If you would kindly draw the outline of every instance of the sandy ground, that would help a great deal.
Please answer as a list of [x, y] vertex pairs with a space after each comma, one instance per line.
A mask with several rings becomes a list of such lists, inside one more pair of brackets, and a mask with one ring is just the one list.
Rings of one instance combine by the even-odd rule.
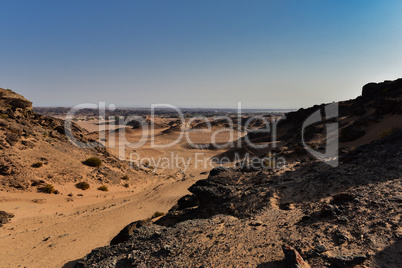
[[[69, 262], [65, 267], [71, 267], [73, 261], [86, 255], [94, 248], [106, 245], [122, 228], [133, 221], [148, 218], [156, 211], [167, 212], [179, 198], [187, 193], [187, 188], [197, 179], [193, 178], [185, 181], [176, 181], [170, 180], [163, 182], [153, 182], [133, 190], [121, 190], [121, 187], [111, 188], [109, 192], [101, 192], [96, 189], [83, 191], [76, 188], [72, 185], [56, 186], [62, 190], [73, 193], [73, 197], [69, 197], [65, 194], [61, 195], [52, 195], [37, 193], [3, 193], [0, 201], [2, 208], [15, 215], [11, 222], [3, 227], [0, 232], [0, 267], [61, 267]], [[84, 194], [78, 197], [77, 194]]]
[[[74, 261], [85, 256], [94, 248], [107, 245], [110, 241], [123, 227], [132, 222], [150, 217], [155, 211], [167, 212], [177, 201], [181, 197], [188, 193], [187, 189], [196, 181], [208, 177], [204, 172], [209, 171], [212, 167], [202, 161], [224, 151], [222, 150], [210, 150], [186, 149], [187, 142], [184, 138], [172, 147], [153, 149], [149, 139], [141, 148], [133, 149], [124, 147], [128, 143], [137, 141], [142, 134], [142, 131], [127, 129], [125, 138], [115, 138], [107, 133], [107, 143], [115, 142], [114, 148], [108, 150], [118, 157], [123, 147], [128, 159], [131, 153], [135, 153], [135, 157], [141, 160], [177, 156], [188, 162], [187, 169], [184, 163], [175, 166], [159, 167], [152, 161], [148, 174], [141, 175], [130, 188], [125, 188], [120, 185], [108, 185], [110, 191], [106, 192], [99, 191], [94, 187], [85, 191], [75, 188], [74, 184], [53, 184], [61, 193], [57, 195], [32, 192], [1, 192], [0, 199], [0, 209], [15, 214], [14, 218], [0, 229], [0, 267], [72, 267]], [[156, 137], [156, 143], [163, 144], [170, 143], [178, 137], [179, 133], [173, 133]], [[98, 130], [97, 121], [79, 121], [81, 126], [87, 128], [90, 132]], [[198, 133], [196, 142], [208, 142], [211, 133]], [[220, 134], [218, 138], [220, 142], [226, 141], [228, 135]], [[195, 157], [195, 153], [203, 160], [197, 164]], [[108, 131], [113, 131], [117, 127], [111, 127]]]

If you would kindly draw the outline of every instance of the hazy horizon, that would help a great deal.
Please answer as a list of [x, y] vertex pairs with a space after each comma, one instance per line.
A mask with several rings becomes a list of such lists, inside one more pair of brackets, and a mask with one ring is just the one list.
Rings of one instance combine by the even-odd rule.
[[83, 103], [97, 103], [101, 101], [121, 107], [148, 107], [153, 103], [168, 103], [179, 107], [198, 108], [235, 108], [240, 100], [244, 109], [293, 109], [354, 98], [361, 94], [361, 88], [365, 83], [396, 79], [402, 76], [402, 37], [399, 33], [402, 29], [402, 2], [394, 0], [385, 2], [369, 1], [255, 1], [224, 1], [88, 1], [82, 2], [60, 1], [7, 1], [0, 3], [0, 30], [2, 37], [0, 52], [0, 87], [9, 88], [33, 101], [35, 107], [68, 107]]

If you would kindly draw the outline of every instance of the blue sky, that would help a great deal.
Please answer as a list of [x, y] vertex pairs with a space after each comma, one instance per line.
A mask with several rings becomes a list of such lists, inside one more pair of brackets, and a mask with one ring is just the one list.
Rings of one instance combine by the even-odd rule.
[[246, 108], [299, 108], [321, 103], [349, 99], [358, 96], [364, 84], [371, 81], [393, 80], [402, 76], [402, 1], [358, 1], [324, 0], [288, 1], [284, 0], [260, 1], [216, 0], [184, 1], [156, 1], [150, 0], [134, 1], [6, 1], [0, 0], [0, 87], [12, 89], [33, 101], [35, 106], [69, 106], [81, 103], [95, 103], [102, 101], [119, 106], [138, 106], [147, 107], [152, 103], [167, 103], [183, 107], [236, 107], [239, 100]]

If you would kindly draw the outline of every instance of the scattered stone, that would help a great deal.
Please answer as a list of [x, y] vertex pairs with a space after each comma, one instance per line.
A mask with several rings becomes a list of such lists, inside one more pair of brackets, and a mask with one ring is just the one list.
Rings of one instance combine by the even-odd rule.
[[341, 223], [346, 223], [350, 220], [345, 216], [341, 216], [336, 219]]
[[343, 268], [350, 267], [356, 265], [361, 264], [368, 258], [364, 255], [358, 255], [352, 256], [354, 255], [350, 256], [338, 256], [334, 258], [330, 258], [331, 266], [332, 267], [339, 268]]
[[319, 214], [320, 217], [324, 217], [335, 216], [341, 214], [341, 212], [336, 205], [326, 204], [322, 209]]
[[13, 169], [12, 165], [11, 165], [4, 164], [0, 165], [0, 175], [2, 175], [6, 176], [10, 175], [14, 173], [14, 169]]
[[303, 259], [299, 253], [296, 249], [288, 245], [283, 245], [282, 248], [285, 258], [284, 260], [288, 268], [301, 268], [305, 267], [305, 263]]
[[0, 211], [0, 227], [4, 226], [2, 225], [7, 223], [11, 220], [10, 219], [14, 217], [14, 215], [10, 213], [8, 213], [4, 211]]
[[337, 230], [339, 229], [335, 230], [334, 234], [334, 238], [335, 238], [337, 243], [341, 244], [346, 243], [349, 239], [348, 237], [339, 230]]
[[326, 248], [324, 245], [318, 245], [315, 247], [315, 251], [319, 252], [317, 253], [322, 253], [328, 250]]
[[34, 143], [30, 141], [25, 140], [21, 142], [23, 145], [29, 148], [34, 148], [35, 146], [35, 144]]
[[290, 210], [294, 209], [294, 205], [293, 202], [286, 202], [288, 203], [284, 203], [280, 205], [280, 208], [283, 210]]
[[402, 196], [394, 196], [396, 197], [392, 197], [387, 200], [394, 202], [402, 203]]
[[251, 226], [261, 226], [263, 223], [260, 221], [255, 221], [248, 224]]
[[332, 199], [331, 203], [335, 204], [347, 202], [352, 201], [355, 199], [355, 195], [347, 193], [340, 193], [333, 196], [332, 195]]
[[36, 187], [36, 186], [40, 186], [46, 183], [44, 180], [32, 180], [31, 186]]
[[32, 202], [34, 203], [41, 204], [46, 203], [46, 199], [33, 199]]

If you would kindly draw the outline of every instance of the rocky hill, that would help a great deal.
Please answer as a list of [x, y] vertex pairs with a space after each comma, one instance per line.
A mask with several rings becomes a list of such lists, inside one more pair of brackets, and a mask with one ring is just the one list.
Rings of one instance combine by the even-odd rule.
[[[331, 123], [337, 123], [339, 127], [339, 137], [340, 147], [345, 150], [374, 141], [394, 128], [402, 128], [402, 79], [398, 79], [394, 81], [386, 81], [379, 83], [369, 83], [363, 87], [361, 96], [351, 100], [338, 102], [338, 116], [331, 118], [326, 118], [325, 107], [329, 104], [322, 104], [307, 108], [302, 108], [296, 111], [287, 113], [284, 119], [280, 120], [277, 126], [277, 136], [276, 140], [278, 145], [274, 151], [272, 147], [264, 149], [256, 149], [246, 144], [244, 140], [248, 139], [254, 144], [270, 142], [272, 139], [272, 132], [252, 132], [242, 139], [244, 145], [240, 148], [235, 147], [216, 157], [227, 157], [234, 159], [235, 154], [243, 155], [248, 152], [257, 156], [264, 155], [269, 151], [273, 151], [278, 154], [283, 156], [290, 160], [299, 159], [299, 160], [308, 159], [312, 156], [304, 150], [302, 142], [302, 131], [304, 134], [304, 139], [307, 145], [317, 151], [324, 152], [325, 144], [327, 140], [326, 131], [326, 124]], [[321, 110], [321, 120], [302, 129], [304, 121], [317, 110]]]
[[[56, 118], [41, 115], [32, 111], [32, 103], [22, 96], [7, 89], [0, 89], [0, 191], [26, 190], [35, 191], [47, 184], [85, 181], [96, 184], [111, 183], [119, 183], [122, 175], [132, 172], [125, 163], [120, 162], [117, 158], [111, 155], [97, 142], [86, 137], [87, 131], [72, 123], [72, 130], [75, 140], [91, 143], [93, 148], [80, 148], [69, 142], [65, 134], [64, 121]], [[97, 168], [84, 165], [83, 161], [91, 157], [97, 157], [102, 160], [102, 165]]]
[[[402, 132], [393, 126], [400, 126], [402, 83], [401, 79], [377, 84], [369, 84], [364, 87], [362, 96], [357, 99], [340, 103], [338, 117], [312, 126], [321, 135], [313, 136], [315, 132], [310, 130], [310, 141], [319, 144], [324, 140], [322, 130], [326, 122], [337, 122], [341, 125], [340, 138], [342, 147], [338, 167], [332, 167], [311, 157], [305, 152], [297, 150], [300, 145], [300, 130], [303, 120], [321, 106], [304, 109], [287, 115], [287, 119], [282, 125], [281, 141], [284, 146], [278, 151], [299, 159], [290, 162], [285, 170], [264, 169], [247, 171], [237, 168], [214, 168], [207, 179], [199, 181], [189, 188], [190, 194], [180, 199], [167, 215], [154, 222], [147, 220], [132, 223], [122, 230], [112, 241], [111, 245], [96, 249], [78, 262], [76, 267], [400, 267], [402, 247], [402, 156]], [[264, 135], [254, 135], [254, 141], [264, 141]], [[373, 127], [376, 134], [364, 139], [360, 139], [373, 132]]]

